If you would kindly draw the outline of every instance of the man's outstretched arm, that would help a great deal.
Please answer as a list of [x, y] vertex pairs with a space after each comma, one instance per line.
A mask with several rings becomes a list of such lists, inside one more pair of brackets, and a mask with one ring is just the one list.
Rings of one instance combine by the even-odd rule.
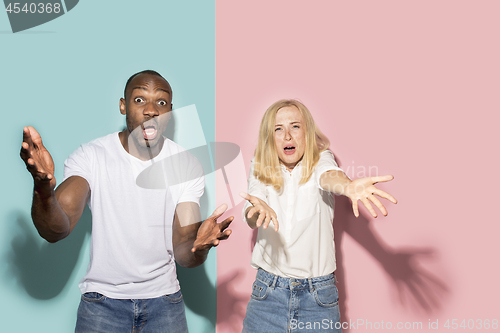
[[198, 204], [193, 202], [178, 203], [175, 214], [173, 228], [173, 245], [174, 255], [177, 263], [184, 267], [195, 267], [201, 264], [206, 260], [209, 250], [219, 244], [221, 240], [227, 239], [231, 233], [231, 230], [226, 230], [229, 225], [233, 220], [232, 216], [217, 224], [217, 220], [226, 210], [228, 206], [224, 204], [218, 207], [209, 218], [202, 222]]
[[23, 128], [23, 140], [20, 155], [33, 178], [34, 182], [32, 209], [31, 213], [34, 224], [38, 231], [41, 237], [52, 243], [60, 240], [68, 236], [80, 218], [82, 214], [90, 192], [89, 186], [87, 182], [84, 178], [75, 176], [67, 179], [56, 189], [56, 181], [54, 175], [54, 162], [49, 152], [44, 146], [40, 135], [32, 126]]

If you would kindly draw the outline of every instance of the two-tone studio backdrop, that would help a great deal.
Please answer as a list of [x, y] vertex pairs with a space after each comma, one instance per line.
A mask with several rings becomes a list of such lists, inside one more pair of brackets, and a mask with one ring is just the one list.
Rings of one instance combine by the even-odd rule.
[[77, 284], [86, 271], [91, 225], [87, 210], [72, 235], [60, 243], [49, 245], [38, 236], [30, 218], [32, 182], [19, 156], [23, 125], [33, 125], [39, 130], [56, 163], [56, 179], [61, 179], [64, 159], [82, 143], [123, 128], [125, 122], [117, 107], [127, 77], [142, 69], [157, 69], [174, 86], [174, 120], [167, 134], [189, 149], [213, 142], [232, 142], [240, 147], [239, 155], [227, 165], [208, 175], [202, 210], [205, 214], [224, 201], [231, 207], [226, 214], [235, 216], [232, 236], [217, 248], [201, 268], [179, 270], [191, 332], [239, 333], [255, 274], [249, 263], [255, 235], [240, 219], [242, 203], [236, 194], [245, 189], [249, 166], [257, 141], [258, 126], [266, 108], [280, 98], [298, 98], [308, 106], [321, 130], [327, 135], [338, 162], [350, 177], [394, 174], [395, 181], [380, 186], [400, 200], [397, 205], [388, 204], [389, 217], [372, 218], [364, 209], [356, 220], [347, 201], [337, 197], [334, 223], [342, 320], [350, 325], [346, 331], [368, 332], [385, 328], [413, 331], [493, 330], [500, 317], [496, 304], [499, 293], [495, 285], [498, 270], [494, 257], [499, 250], [497, 235], [500, 230], [496, 209], [498, 150], [500, 63], [498, 1], [478, 1], [311, 1], [122, 1], [118, 3], [85, 0], [60, 2], [62, 13], [26, 30], [10, 11], [0, 15], [1, 62], [2, 162], [0, 166], [3, 177], [0, 211], [0, 291], [6, 301], [1, 306], [5, 332], [72, 332], [80, 296]]

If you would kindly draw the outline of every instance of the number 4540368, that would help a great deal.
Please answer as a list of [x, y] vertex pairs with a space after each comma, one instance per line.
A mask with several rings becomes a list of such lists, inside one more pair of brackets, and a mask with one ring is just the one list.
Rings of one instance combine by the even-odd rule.
[[9, 14], [14, 13], [16, 14], [21, 12], [34, 14], [37, 13], [45, 13], [49, 14], [53, 12], [58, 14], [61, 10], [61, 3], [55, 3], [54, 4], [48, 3], [25, 3], [24, 6], [20, 7], [21, 3], [9, 3], [7, 7], [6, 6], [6, 10]]
[[460, 323], [458, 319], [451, 319], [453, 320], [448, 319], [443, 326], [448, 329], [460, 329], [458, 328], [467, 329], [487, 329], [485, 330], [491, 329], [495, 330], [499, 327], [497, 319], [490, 320], [488, 319], [483, 320], [481, 319], [474, 320], [474, 319], [465, 320], [464, 318]]

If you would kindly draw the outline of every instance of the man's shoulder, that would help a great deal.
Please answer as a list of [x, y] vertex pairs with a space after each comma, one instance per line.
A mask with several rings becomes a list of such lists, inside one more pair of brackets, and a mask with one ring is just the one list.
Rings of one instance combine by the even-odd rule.
[[94, 146], [100, 146], [104, 144], [108, 144], [117, 140], [119, 140], [118, 137], [118, 132], [114, 132], [94, 139], [86, 143], [85, 143], [81, 145]]
[[108, 134], [94, 139], [86, 143], [81, 144], [80, 148], [85, 151], [92, 150], [96, 151], [103, 150], [111, 150], [116, 148], [116, 144], [119, 140], [118, 136], [118, 132]]
[[86, 157], [94, 156], [96, 153], [99, 154], [103, 152], [109, 151], [109, 149], [115, 149], [112, 147], [115, 147], [114, 142], [115, 140], [119, 140], [117, 132], [100, 137], [96, 138], [86, 143], [82, 143], [79, 147], [70, 154], [70, 157], [83, 156], [88, 156]]

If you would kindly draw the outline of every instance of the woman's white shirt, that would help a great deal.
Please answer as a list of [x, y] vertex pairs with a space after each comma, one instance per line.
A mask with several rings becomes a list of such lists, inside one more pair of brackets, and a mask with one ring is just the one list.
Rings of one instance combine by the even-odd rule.
[[[267, 229], [259, 228], [257, 240], [252, 255], [251, 265], [255, 268], [261, 268], [268, 272], [282, 277], [299, 278], [310, 278], [326, 275], [335, 271], [336, 267], [334, 237], [333, 232], [334, 198], [331, 193], [322, 189], [319, 180], [323, 173], [330, 170], [341, 170], [338, 166], [331, 151], [327, 150], [320, 154], [320, 158], [311, 177], [307, 183], [299, 185], [302, 175], [302, 166], [300, 161], [290, 173], [282, 164], [281, 169], [284, 185], [281, 192], [277, 192], [272, 186], [267, 186], [254, 177], [254, 159], [251, 163], [248, 185], [248, 193], [263, 200], [276, 212], [279, 224], [279, 231], [275, 232], [273, 222]], [[243, 214], [251, 205], [248, 201], [243, 209]]]

